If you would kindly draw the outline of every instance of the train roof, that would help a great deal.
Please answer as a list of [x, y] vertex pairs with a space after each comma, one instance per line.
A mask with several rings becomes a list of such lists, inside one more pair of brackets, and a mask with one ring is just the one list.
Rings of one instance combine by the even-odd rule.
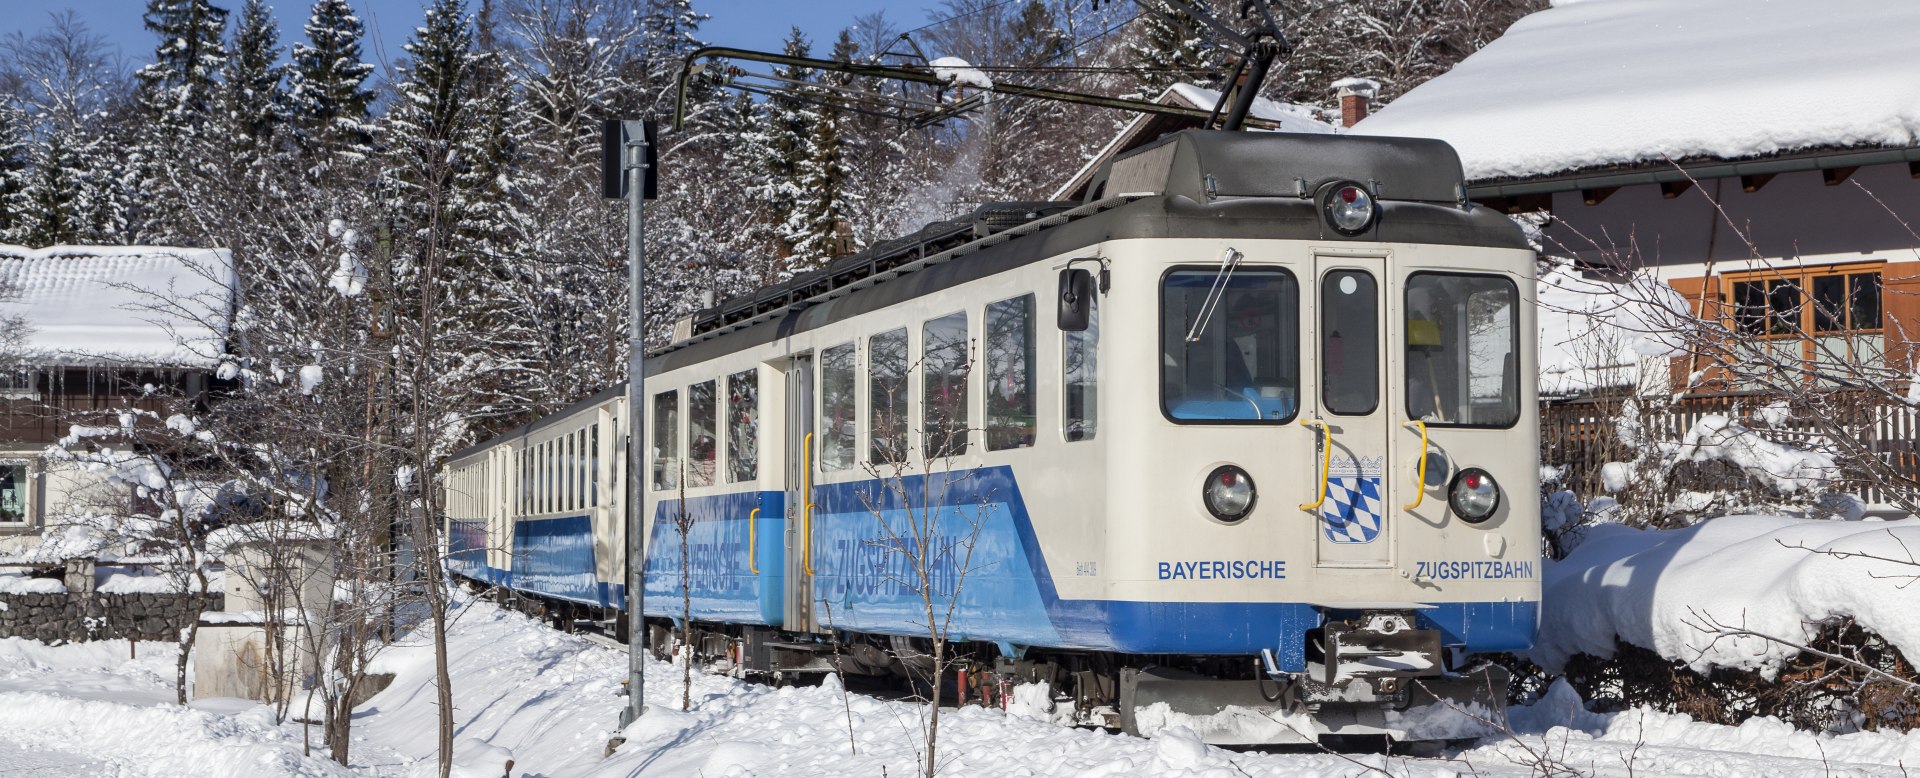
[[[732, 298], [683, 320], [684, 335], [644, 360], [648, 376], [694, 364], [1110, 240], [1169, 237], [1294, 239], [1445, 244], [1528, 249], [1523, 233], [1502, 213], [1466, 200], [1460, 159], [1449, 144], [1435, 139], [1186, 130], [1116, 157], [1094, 178], [1086, 202], [991, 202], [964, 218], [930, 223], [912, 234], [881, 243], [784, 282]], [[1350, 237], [1327, 229], [1312, 198], [1321, 185], [1333, 180], [1359, 180], [1375, 191], [1383, 212], [1368, 231]], [[531, 433], [581, 409], [621, 395], [624, 382], [555, 413], [457, 452], [455, 458]]]

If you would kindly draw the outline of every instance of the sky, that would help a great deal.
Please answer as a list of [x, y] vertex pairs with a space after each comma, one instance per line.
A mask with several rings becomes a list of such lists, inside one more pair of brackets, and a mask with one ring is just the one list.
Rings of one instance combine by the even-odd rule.
[[[855, 17], [885, 9], [890, 21], [910, 29], [928, 21], [928, 11], [941, 5], [934, 0], [908, 0], [890, 3], [878, 0], [695, 0], [693, 8], [712, 17], [701, 26], [701, 38], [714, 45], [777, 50], [790, 27], [798, 24], [820, 52], [829, 47], [833, 37]], [[141, 23], [147, 0], [0, 0], [0, 37], [18, 32], [30, 35], [47, 25], [50, 14], [70, 9], [135, 65], [149, 61], [156, 41]], [[369, 26], [369, 40], [365, 48], [373, 56], [390, 61], [397, 58], [411, 31], [421, 23], [423, 0], [348, 0]], [[268, 0], [281, 26], [283, 47], [304, 39], [302, 29], [311, 0]], [[214, 0], [216, 5], [235, 11], [242, 0]]]

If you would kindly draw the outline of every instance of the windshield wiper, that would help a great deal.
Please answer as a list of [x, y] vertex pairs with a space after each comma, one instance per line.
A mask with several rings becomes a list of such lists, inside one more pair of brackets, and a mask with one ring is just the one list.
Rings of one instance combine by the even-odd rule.
[[1223, 255], [1220, 267], [1198, 314], [1198, 318], [1186, 337], [1188, 343], [1197, 341], [1206, 328], [1226, 290], [1232, 274], [1244, 256], [1241, 252], [1229, 246]]

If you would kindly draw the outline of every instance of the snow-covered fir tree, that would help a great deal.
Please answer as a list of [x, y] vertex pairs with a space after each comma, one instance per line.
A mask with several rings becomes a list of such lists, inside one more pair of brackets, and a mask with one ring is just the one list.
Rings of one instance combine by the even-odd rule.
[[231, 124], [238, 156], [252, 160], [260, 159], [270, 149], [276, 132], [286, 119], [287, 97], [283, 87], [284, 67], [279, 62], [281, 52], [278, 29], [270, 10], [262, 0], [245, 0], [233, 33], [225, 64], [223, 91], [225, 119]]
[[365, 83], [376, 67], [362, 57], [363, 24], [345, 0], [315, 0], [303, 29], [307, 40], [293, 46], [287, 82], [290, 121], [298, 135], [297, 143], [313, 159], [335, 154], [362, 155], [368, 150], [371, 140], [369, 112], [374, 96]]
[[25, 111], [7, 102], [0, 102], [0, 243], [24, 244], [33, 221], [28, 194], [32, 145]]
[[149, 0], [144, 18], [145, 27], [158, 38], [151, 62], [136, 73], [141, 122], [133, 139], [135, 161], [123, 183], [137, 194], [126, 228], [130, 240], [164, 244], [199, 245], [205, 243], [205, 229], [195, 210], [201, 183], [220, 174], [208, 165], [219, 146], [232, 141], [211, 132], [220, 102], [218, 76], [226, 64], [225, 31], [227, 11], [204, 0]]
[[[797, 187], [780, 234], [791, 249], [794, 270], [819, 267], [834, 258], [856, 250], [849, 217], [858, 207], [850, 161], [860, 140], [852, 134], [851, 112], [839, 103], [853, 79], [842, 73], [825, 73], [819, 78], [823, 88], [815, 94], [824, 104], [815, 106], [796, 171]], [[841, 30], [830, 57], [837, 62], [851, 62], [859, 52], [849, 31]]]
[[1128, 36], [1125, 46], [1130, 56], [1134, 85], [1126, 96], [1138, 99], [1154, 100], [1169, 87], [1180, 82], [1211, 84], [1226, 67], [1227, 53], [1213, 41], [1217, 38], [1190, 12], [1185, 1], [1148, 0], [1152, 7], [1141, 14], [1134, 34]]

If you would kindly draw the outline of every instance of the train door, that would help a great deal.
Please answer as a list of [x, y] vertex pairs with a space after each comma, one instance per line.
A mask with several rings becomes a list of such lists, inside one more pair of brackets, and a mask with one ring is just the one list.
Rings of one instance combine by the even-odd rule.
[[785, 402], [786, 432], [783, 449], [786, 502], [786, 600], [784, 628], [791, 631], [811, 632], [817, 630], [812, 608], [812, 577], [807, 568], [811, 561], [806, 549], [813, 471], [817, 469], [810, 451], [814, 424], [814, 357], [811, 353], [797, 355], [787, 364], [785, 375], [786, 393]]
[[1386, 357], [1384, 305], [1381, 282], [1385, 263], [1381, 257], [1322, 255], [1316, 257], [1311, 332], [1315, 332], [1319, 419], [1328, 424], [1330, 456], [1325, 465], [1326, 492], [1316, 518], [1317, 564], [1323, 567], [1383, 567], [1391, 564], [1391, 483], [1386, 474], [1391, 431], [1385, 389]]

